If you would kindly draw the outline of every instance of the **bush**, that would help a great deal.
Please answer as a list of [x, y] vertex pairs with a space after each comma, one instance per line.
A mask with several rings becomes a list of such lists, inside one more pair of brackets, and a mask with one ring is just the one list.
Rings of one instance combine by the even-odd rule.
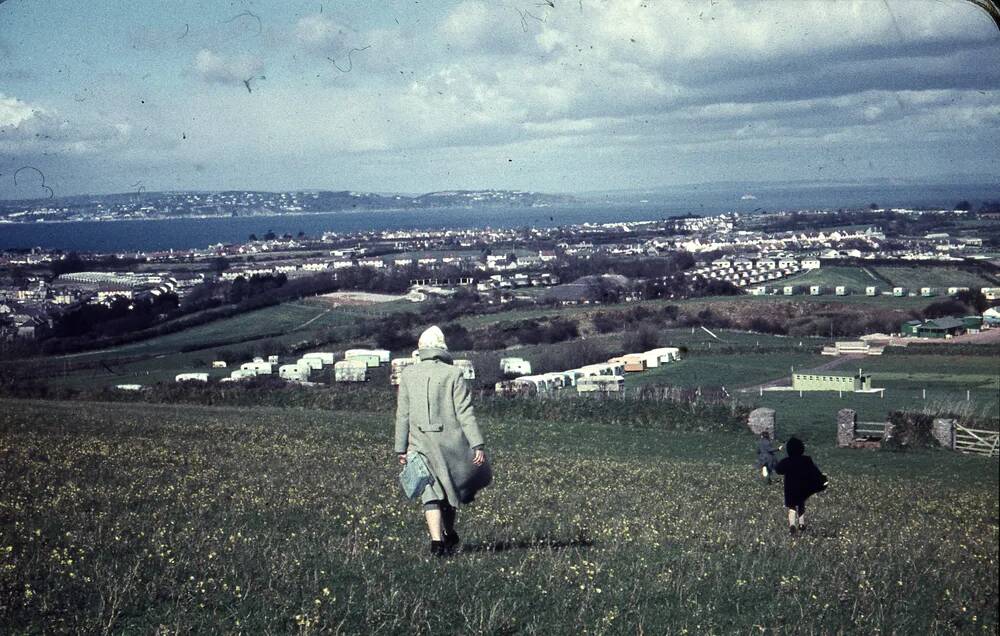
[[598, 312], [592, 316], [592, 321], [597, 332], [603, 334], [611, 333], [619, 329], [622, 323], [620, 313], [616, 312]]
[[584, 340], [580, 339], [542, 348], [525, 355], [532, 360], [533, 373], [542, 373], [562, 371], [605, 361], [616, 353], [607, 343], [591, 340]]
[[689, 401], [679, 402], [651, 399], [638, 395], [634, 397], [593, 395], [584, 397], [568, 394], [564, 396], [544, 398], [499, 397], [485, 398], [476, 405], [477, 412], [491, 417], [527, 421], [552, 421], [585, 422], [594, 424], [683, 431], [738, 431], [744, 428], [748, 410], [737, 405]]
[[889, 421], [891, 428], [890, 434], [883, 442], [882, 447], [889, 450], [900, 451], [916, 448], [930, 448], [939, 446], [932, 433], [933, 417], [929, 414], [894, 411], [889, 414]]
[[949, 299], [932, 303], [925, 308], [922, 313], [924, 318], [930, 319], [954, 316], [961, 316], [970, 313], [969, 308], [963, 303], [957, 300]]
[[459, 323], [448, 323], [441, 327], [450, 351], [466, 351], [474, 349], [473, 339], [467, 329]]
[[623, 341], [623, 348], [629, 352], [639, 352], [649, 350], [658, 347], [660, 343], [660, 339], [659, 332], [651, 325], [647, 323], [643, 323], [637, 330], [633, 331], [626, 335]]

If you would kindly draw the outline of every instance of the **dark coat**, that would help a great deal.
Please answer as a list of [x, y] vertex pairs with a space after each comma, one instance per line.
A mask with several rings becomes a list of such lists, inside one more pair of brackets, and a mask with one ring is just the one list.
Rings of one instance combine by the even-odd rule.
[[775, 454], [776, 450], [773, 445], [771, 439], [762, 438], [758, 441], [757, 450], [757, 461], [756, 465], [758, 468], [766, 466], [769, 472], [774, 471], [775, 461]]
[[460, 370], [450, 364], [451, 358], [445, 351], [420, 349], [421, 362], [405, 368], [401, 375], [398, 396], [395, 433], [395, 451], [402, 454], [414, 449], [425, 456], [430, 470], [445, 492], [449, 504], [456, 506], [472, 502], [477, 492], [493, 481], [489, 463], [476, 467], [472, 462], [473, 450], [485, 444], [474, 414], [469, 387]]
[[809, 456], [803, 455], [793, 455], [783, 459], [776, 465], [775, 469], [778, 474], [784, 475], [784, 495], [786, 507], [793, 508], [804, 504], [809, 497], [826, 489], [828, 480], [826, 476], [821, 472]]

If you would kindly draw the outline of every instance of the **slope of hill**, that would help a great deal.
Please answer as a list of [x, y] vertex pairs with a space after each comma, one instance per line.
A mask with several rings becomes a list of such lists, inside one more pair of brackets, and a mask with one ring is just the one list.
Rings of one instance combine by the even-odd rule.
[[497, 480], [459, 519], [466, 548], [450, 560], [429, 560], [420, 511], [399, 497], [391, 455], [391, 417], [385, 413], [2, 400], [0, 404], [0, 537], [0, 622], [13, 632], [147, 632], [160, 631], [275, 633], [327, 631], [401, 633], [744, 633], [770, 631], [875, 633], [994, 632], [997, 627], [998, 499], [996, 463], [943, 452], [877, 453], [833, 449], [829, 434], [808, 439], [810, 453], [831, 479], [831, 489], [810, 501], [811, 531], [794, 539], [786, 534], [780, 484], [765, 486], [754, 477], [752, 436], [743, 432], [705, 434], [618, 427], [577, 419], [483, 418]]

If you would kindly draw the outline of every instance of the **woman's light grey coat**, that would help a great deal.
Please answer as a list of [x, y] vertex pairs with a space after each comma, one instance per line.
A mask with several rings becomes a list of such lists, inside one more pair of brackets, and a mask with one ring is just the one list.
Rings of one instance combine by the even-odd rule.
[[395, 451], [402, 454], [414, 449], [426, 457], [430, 469], [443, 488], [449, 504], [456, 506], [472, 502], [477, 492], [492, 481], [492, 472], [487, 462], [477, 467], [472, 462], [474, 448], [484, 446], [484, 441], [473, 411], [470, 391], [461, 371], [450, 364], [451, 358], [447, 351], [435, 349], [420, 349], [421, 362], [404, 368], [400, 379], [396, 417]]

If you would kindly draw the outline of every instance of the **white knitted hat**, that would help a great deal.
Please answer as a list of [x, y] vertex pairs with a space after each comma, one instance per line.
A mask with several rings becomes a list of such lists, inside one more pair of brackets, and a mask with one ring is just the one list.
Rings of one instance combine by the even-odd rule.
[[448, 351], [443, 332], [436, 326], [432, 326], [423, 332], [420, 336], [418, 342], [419, 349], [438, 349]]

